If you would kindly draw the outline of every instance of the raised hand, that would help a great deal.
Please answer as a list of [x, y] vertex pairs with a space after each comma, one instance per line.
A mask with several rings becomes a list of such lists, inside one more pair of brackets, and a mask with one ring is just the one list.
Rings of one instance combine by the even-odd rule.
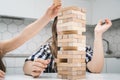
[[104, 25], [102, 20], [100, 20], [94, 30], [96, 34], [97, 33], [101, 34], [101, 35], [111, 27], [112, 23], [109, 19], [105, 19], [105, 21]]
[[61, 7], [61, 5], [57, 5], [57, 7], [54, 3], [51, 7], [49, 7], [45, 14], [45, 16], [49, 18], [50, 19], [55, 18], [57, 15]]

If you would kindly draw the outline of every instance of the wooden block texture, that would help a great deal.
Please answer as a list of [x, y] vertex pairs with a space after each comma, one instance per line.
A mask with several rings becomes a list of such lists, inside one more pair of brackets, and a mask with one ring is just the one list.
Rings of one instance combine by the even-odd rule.
[[55, 5], [56, 6], [61, 5], [61, 0], [53, 0], [53, 1]]
[[86, 30], [86, 10], [84, 8], [74, 7], [68, 7], [66, 8], [62, 8], [59, 13], [58, 16], [57, 30], [58, 38], [57, 36], [58, 47], [60, 47], [60, 50], [58, 50], [57, 58], [56, 60], [58, 73], [58, 77], [62, 79], [73, 80], [85, 80], [86, 72], [86, 63], [85, 61], [86, 57], [86, 53], [85, 49], [86, 45], [86, 36], [83, 34]]

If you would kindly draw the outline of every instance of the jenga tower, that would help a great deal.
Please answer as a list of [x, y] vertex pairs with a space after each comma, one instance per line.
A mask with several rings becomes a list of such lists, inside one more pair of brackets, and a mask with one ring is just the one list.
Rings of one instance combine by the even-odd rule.
[[58, 47], [61, 47], [59, 51], [58, 50], [57, 61], [58, 77], [63, 79], [72, 80], [78, 80], [85, 79], [86, 67], [85, 59], [86, 55], [85, 49], [86, 45], [86, 36], [82, 33], [86, 31], [85, 24], [86, 26], [86, 13], [85, 9], [80, 8], [76, 7], [66, 7], [68, 8], [64, 8], [59, 12], [58, 19], [57, 27], [58, 29]]

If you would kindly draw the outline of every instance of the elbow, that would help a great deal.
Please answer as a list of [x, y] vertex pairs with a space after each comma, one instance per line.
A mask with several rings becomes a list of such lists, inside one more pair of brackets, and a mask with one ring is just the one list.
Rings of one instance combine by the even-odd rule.
[[26, 74], [26, 68], [24, 63], [23, 70], [23, 71], [26, 76], [27, 72]]
[[101, 67], [92, 67], [94, 66], [88, 68], [91, 73], [97, 73], [97, 74], [101, 73], [103, 68]]
[[29, 71], [27, 70], [28, 68], [26, 64], [26, 62], [25, 62], [23, 67], [23, 71], [25, 75], [29, 75], [28, 74]]
[[98, 69], [93, 69], [93, 71], [91, 68], [90, 72], [93, 73], [99, 74], [103, 71]]
[[[88, 63], [87, 67], [90, 72], [93, 73], [98, 73], [98, 74], [102, 72], [103, 68], [103, 65], [102, 64], [100, 65], [92, 63], [88, 64], [90, 63]], [[94, 66], [93, 67], [93, 65], [94, 65]]]

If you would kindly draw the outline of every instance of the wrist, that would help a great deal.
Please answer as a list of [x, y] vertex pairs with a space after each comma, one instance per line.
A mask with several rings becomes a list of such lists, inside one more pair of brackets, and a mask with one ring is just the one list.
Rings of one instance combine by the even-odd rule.
[[95, 39], [100, 38], [102, 39], [102, 35], [104, 34], [96, 32], [94, 33]]
[[49, 16], [44, 15], [42, 18], [44, 20], [49, 22], [51, 19]]

